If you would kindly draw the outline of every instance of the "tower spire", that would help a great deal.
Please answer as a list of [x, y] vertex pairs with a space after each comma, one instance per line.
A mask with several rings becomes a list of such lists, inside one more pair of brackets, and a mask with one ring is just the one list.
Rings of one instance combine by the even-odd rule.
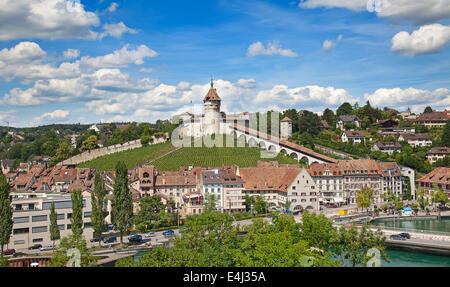
[[212, 89], [213, 87], [213, 77], [211, 74], [211, 83], [210, 84]]

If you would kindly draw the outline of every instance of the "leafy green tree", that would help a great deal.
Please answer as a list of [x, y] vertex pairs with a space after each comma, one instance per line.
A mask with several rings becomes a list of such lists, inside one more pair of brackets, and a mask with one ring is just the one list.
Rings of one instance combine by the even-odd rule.
[[431, 107], [429, 106], [427, 106], [424, 110], [423, 114], [424, 113], [432, 113], [433, 111]]
[[[104, 181], [100, 174], [97, 172], [94, 179], [94, 190], [91, 194], [91, 202], [92, 208], [91, 217], [91, 221], [94, 232], [94, 237], [101, 237], [102, 233], [107, 230], [107, 225], [105, 221], [107, 214], [106, 190]], [[99, 240], [99, 247], [101, 244], [101, 240]]]
[[[431, 198], [433, 203], [443, 205], [447, 204], [449, 201], [447, 193], [445, 192], [440, 188], [436, 185], [434, 185], [434, 190], [431, 194]], [[441, 216], [441, 207], [439, 206], [437, 206], [438, 213], [438, 217], [440, 220]]]
[[145, 232], [154, 227], [157, 227], [158, 223], [161, 219], [161, 212], [164, 213], [165, 206], [162, 201], [160, 195], [154, 195], [150, 197], [145, 197], [140, 200], [139, 205], [139, 211], [135, 219], [136, 227], [140, 232]]
[[217, 200], [215, 195], [213, 194], [205, 193], [203, 203], [202, 201], [203, 210], [206, 211], [216, 211], [217, 209]]
[[60, 231], [57, 222], [57, 214], [55, 211], [55, 206], [54, 202], [51, 203], [50, 214], [50, 229], [49, 227], [50, 233], [50, 238], [53, 242], [53, 248], [55, 245], [55, 241], [60, 239]]
[[71, 154], [71, 148], [70, 144], [66, 141], [61, 141], [55, 154], [51, 159], [51, 165], [53, 166], [60, 162], [61, 162], [69, 158]]
[[142, 135], [140, 141], [141, 139], [141, 144], [144, 145], [148, 144], [150, 142], [151, 138], [149, 135]]
[[94, 265], [95, 259], [91, 252], [87, 247], [86, 242], [82, 236], [77, 234], [73, 234], [62, 238], [57, 250], [53, 255], [50, 261], [50, 267], [63, 267], [67, 266], [68, 261], [76, 255], [70, 253], [71, 249], [76, 249], [80, 254], [80, 267], [89, 267]]
[[73, 235], [77, 235], [82, 236], [83, 232], [83, 211], [82, 213], [83, 205], [83, 198], [82, 193], [80, 189], [76, 190], [73, 190], [72, 195], [71, 193], [72, 208], [71, 227]]
[[268, 203], [264, 200], [263, 196], [259, 195], [257, 195], [256, 197], [255, 195], [255, 200], [254, 207], [255, 211], [259, 214], [262, 214], [267, 213]]
[[133, 208], [132, 195], [128, 187], [128, 174], [126, 166], [124, 162], [120, 161], [116, 165], [115, 171], [116, 175], [113, 191], [112, 208], [112, 218], [113, 224], [116, 230], [120, 231], [120, 237], [121, 245], [123, 242], [123, 236], [124, 232], [128, 230], [132, 226], [133, 218]]
[[419, 211], [419, 205], [415, 203], [412, 204], [412, 209], [414, 213], [415, 218], [416, 217]]
[[299, 131], [300, 133], [304, 133], [306, 132], [313, 136], [313, 137], [318, 135], [320, 133], [321, 129], [321, 125], [319, 116], [315, 113], [308, 111], [303, 111], [303, 112], [299, 119]]
[[378, 249], [382, 258], [389, 262], [388, 256], [385, 251], [385, 236], [379, 229], [375, 232], [371, 231], [365, 223], [359, 230], [355, 227], [341, 227], [339, 230], [339, 240], [340, 244], [336, 245], [335, 253], [345, 261], [349, 262], [354, 267], [358, 265], [366, 266], [373, 257], [368, 255], [368, 251], [373, 248]]
[[335, 127], [336, 125], [336, 117], [333, 111], [327, 108], [326, 108], [323, 113], [322, 118], [327, 122], [330, 127]]
[[427, 194], [426, 196], [426, 192], [425, 188], [420, 188], [416, 193], [416, 200], [418, 203], [421, 209], [422, 210], [424, 211], [429, 204], [429, 200]]
[[10, 187], [6, 180], [5, 176], [1, 174], [0, 177], [0, 238], [1, 252], [0, 257], [3, 258], [4, 245], [8, 244], [10, 240], [10, 237], [12, 233], [13, 224], [12, 213], [11, 200], [10, 191]]
[[93, 135], [90, 135], [82, 144], [81, 149], [84, 151], [88, 150], [92, 150], [96, 148], [97, 148], [97, 136]]
[[352, 113], [353, 112], [353, 108], [350, 103], [346, 102], [345, 102], [338, 108], [336, 112], [336, 116], [338, 117], [342, 115], [348, 115]]
[[329, 219], [323, 214], [315, 215], [317, 214], [305, 211], [302, 216], [302, 220], [299, 225], [300, 231], [301, 229], [300, 235], [302, 239], [308, 242], [310, 246], [316, 247], [321, 249], [332, 248], [336, 246], [339, 242], [339, 235], [337, 229], [333, 226], [333, 222]]
[[445, 126], [444, 127], [442, 137], [442, 146], [450, 147], [450, 120], [447, 120], [447, 122]]
[[368, 210], [372, 202], [373, 197], [373, 193], [374, 193], [372, 189], [368, 187], [364, 187], [362, 188], [357, 193], [357, 197], [356, 199], [358, 208], [365, 208]]

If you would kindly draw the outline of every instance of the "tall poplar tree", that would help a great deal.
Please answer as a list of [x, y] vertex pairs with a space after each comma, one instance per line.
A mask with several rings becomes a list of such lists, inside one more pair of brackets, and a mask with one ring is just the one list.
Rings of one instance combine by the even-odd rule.
[[82, 217], [83, 217], [82, 211], [83, 205], [83, 199], [82, 194], [80, 189], [73, 191], [71, 196], [72, 204], [72, 216], [71, 221], [72, 233], [75, 235], [82, 236], [83, 230], [83, 221]]
[[132, 195], [128, 187], [128, 174], [126, 166], [124, 162], [120, 161], [116, 164], [115, 172], [116, 174], [113, 191], [112, 208], [112, 219], [114, 228], [120, 232], [120, 239], [121, 245], [123, 242], [123, 233], [130, 228], [132, 224], [133, 210]]
[[53, 248], [55, 245], [55, 241], [60, 239], [60, 231], [57, 222], [57, 215], [55, 211], [55, 206], [54, 202], [51, 203], [50, 214], [50, 238], [53, 242]]
[[12, 212], [10, 192], [10, 187], [6, 180], [6, 178], [4, 175], [0, 175], [0, 232], [1, 258], [3, 258], [4, 245], [8, 245], [12, 231], [13, 225]]
[[[100, 174], [96, 173], [94, 181], [94, 190], [91, 194], [91, 203], [92, 207], [91, 220], [94, 232], [94, 237], [100, 237], [107, 229], [107, 225], [105, 219], [107, 215], [106, 206], [106, 199], [105, 201], [106, 191], [104, 181]], [[101, 245], [101, 241], [99, 239], [99, 246]]]

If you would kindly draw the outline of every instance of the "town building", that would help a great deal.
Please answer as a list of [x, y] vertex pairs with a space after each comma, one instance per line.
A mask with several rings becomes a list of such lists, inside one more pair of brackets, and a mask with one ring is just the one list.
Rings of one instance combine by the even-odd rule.
[[450, 118], [448, 111], [438, 112], [434, 111], [430, 113], [424, 113], [419, 116], [415, 119], [415, 123], [417, 124], [421, 124], [427, 127], [444, 127]]
[[435, 184], [439, 188], [446, 192], [450, 199], [450, 167], [438, 167], [431, 172], [419, 179], [417, 181], [419, 188], [424, 188], [428, 194], [432, 191], [435, 191]]
[[365, 143], [366, 137], [365, 133], [362, 131], [344, 131], [341, 137], [342, 142], [350, 142], [354, 144], [355, 143]]
[[400, 134], [411, 133], [409, 134], [414, 134], [415, 132], [415, 127], [390, 127], [386, 128], [381, 128], [379, 132], [381, 136], [397, 136], [397, 138]]
[[400, 143], [396, 142], [378, 142], [374, 144], [372, 148], [372, 151], [379, 151], [384, 152], [390, 154], [392, 154], [394, 151], [399, 152], [401, 151], [401, 147]]
[[417, 117], [418, 116], [412, 113], [411, 112], [410, 108], [406, 109], [408, 110], [399, 113], [400, 116], [405, 120], [415, 120]]
[[420, 147], [431, 146], [432, 142], [428, 134], [424, 133], [419, 133], [421, 134], [401, 134], [398, 139], [398, 141], [405, 141], [412, 147]]
[[292, 135], [292, 121], [290, 118], [286, 117], [281, 120], [280, 125], [281, 132], [280, 133], [280, 138], [284, 140], [288, 140]]
[[354, 124], [358, 129], [361, 125], [361, 121], [357, 116], [353, 115], [342, 115], [340, 116], [339, 116], [336, 122], [336, 128], [342, 130], [342, 131], [346, 130], [345, 125], [348, 124]]
[[340, 205], [344, 203], [344, 182], [343, 171], [338, 163], [314, 163], [308, 168], [308, 172], [315, 182], [317, 189], [319, 193], [319, 202], [325, 204], [329, 204], [333, 203], [337, 205]]
[[432, 147], [427, 153], [427, 157], [428, 161], [432, 164], [436, 163], [437, 161], [445, 158], [450, 156], [450, 148], [448, 147]]
[[404, 181], [400, 167], [394, 162], [378, 162], [378, 165], [382, 173], [382, 189], [381, 193], [384, 194], [389, 191], [393, 192], [397, 196], [399, 196], [406, 199], [406, 191], [404, 188]]

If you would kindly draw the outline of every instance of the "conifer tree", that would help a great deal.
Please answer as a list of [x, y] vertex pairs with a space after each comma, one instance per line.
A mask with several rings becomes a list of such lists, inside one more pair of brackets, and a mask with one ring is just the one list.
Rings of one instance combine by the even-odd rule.
[[[94, 181], [94, 190], [91, 194], [91, 203], [92, 207], [91, 220], [94, 231], [94, 237], [100, 237], [107, 229], [107, 225], [105, 219], [107, 215], [106, 206], [106, 199], [105, 201], [106, 191], [104, 181], [100, 174], [96, 173]], [[99, 239], [99, 245], [101, 245], [101, 241]]]
[[72, 233], [75, 235], [82, 236], [83, 230], [83, 221], [82, 217], [83, 217], [82, 211], [83, 205], [83, 199], [82, 195], [81, 190], [78, 189], [73, 191], [71, 196], [72, 202], [72, 214], [71, 223]]
[[123, 235], [126, 230], [132, 226], [133, 209], [132, 196], [129, 190], [128, 185], [128, 175], [126, 166], [124, 162], [119, 161], [116, 166], [115, 171], [116, 175], [114, 185], [113, 197], [112, 202], [112, 219], [114, 228], [120, 232], [120, 239], [121, 245], [123, 242]]
[[1, 250], [0, 257], [3, 257], [4, 245], [8, 245], [12, 231], [13, 225], [12, 212], [10, 192], [10, 187], [6, 180], [6, 178], [4, 175], [0, 175], [0, 240]]
[[60, 231], [57, 222], [57, 215], [55, 211], [55, 206], [54, 202], [51, 203], [50, 214], [50, 238], [53, 242], [53, 248], [55, 245], [55, 241], [60, 239]]

